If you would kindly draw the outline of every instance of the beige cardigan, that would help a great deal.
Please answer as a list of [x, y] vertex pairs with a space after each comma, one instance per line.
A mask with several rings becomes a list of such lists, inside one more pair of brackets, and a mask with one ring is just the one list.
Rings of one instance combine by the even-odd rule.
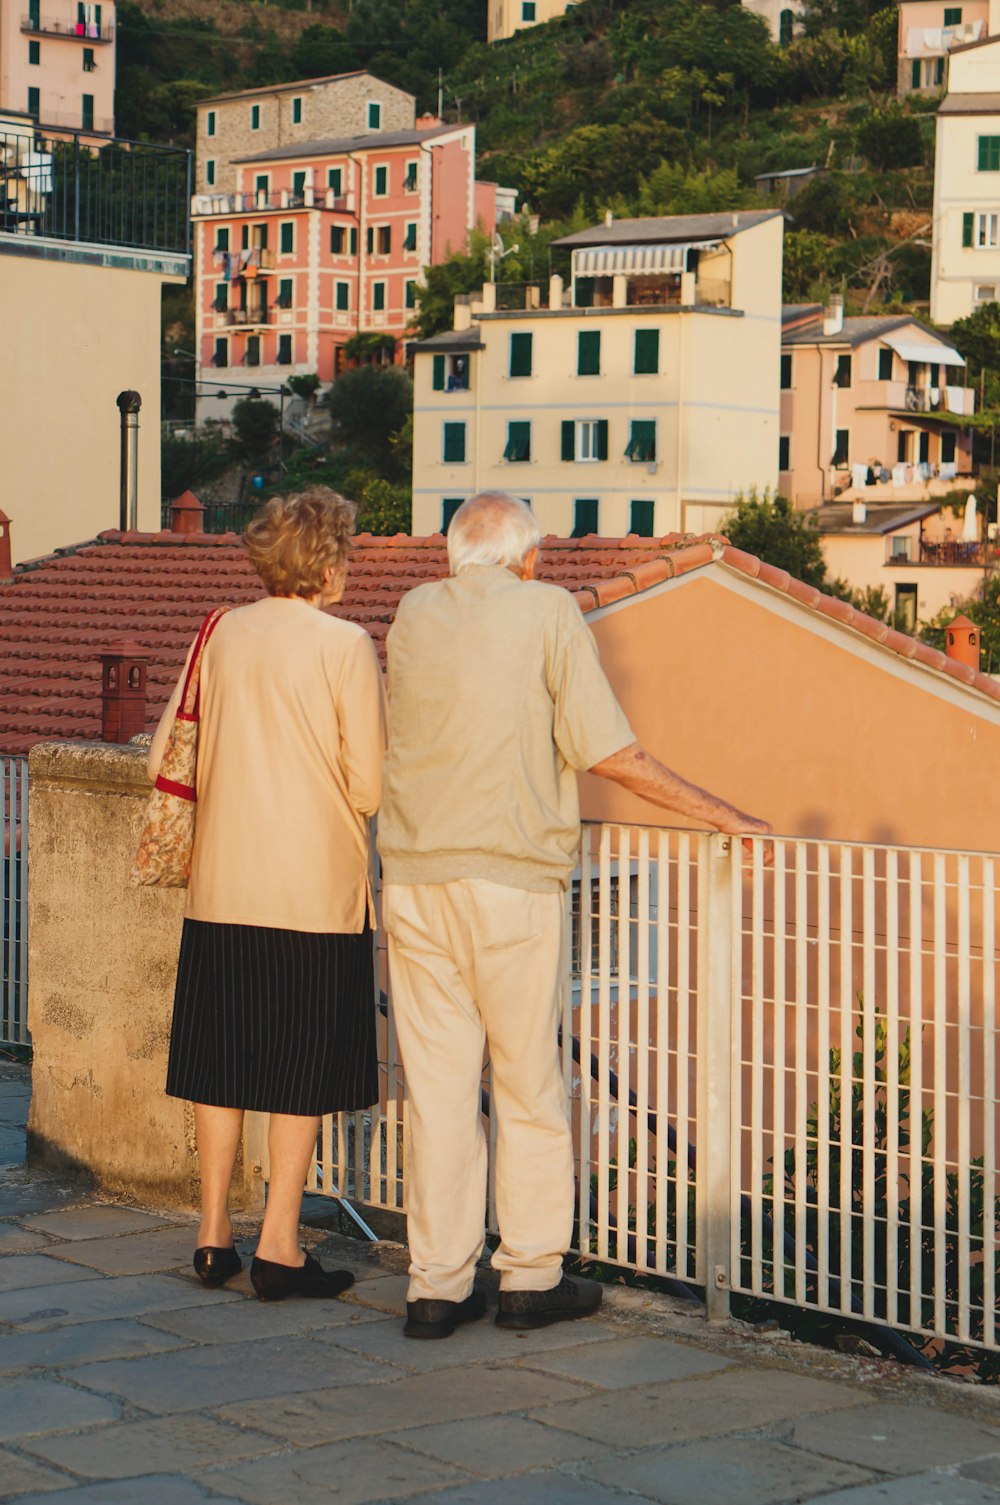
[[[191, 919], [324, 933], [360, 933], [370, 902], [368, 819], [378, 809], [386, 731], [383, 687], [374, 645], [364, 628], [328, 615], [298, 598], [269, 597], [225, 614], [211, 638], [202, 661], [195, 846], [185, 914]], [[149, 757], [150, 776], [156, 777], [179, 699], [183, 673], [154, 736]]]

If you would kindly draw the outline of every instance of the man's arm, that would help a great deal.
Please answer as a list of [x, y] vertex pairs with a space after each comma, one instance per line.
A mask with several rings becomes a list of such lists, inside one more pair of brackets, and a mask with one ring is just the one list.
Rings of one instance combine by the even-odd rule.
[[689, 782], [656, 759], [636, 742], [591, 767], [589, 772], [617, 783], [643, 799], [691, 819], [713, 826], [724, 833], [744, 836], [771, 835], [772, 828], [768, 822], [746, 814], [715, 795]]

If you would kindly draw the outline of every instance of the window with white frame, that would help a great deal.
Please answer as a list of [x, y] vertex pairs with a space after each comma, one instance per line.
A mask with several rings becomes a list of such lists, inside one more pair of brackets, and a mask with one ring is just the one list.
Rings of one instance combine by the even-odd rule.
[[976, 248], [982, 248], [995, 249], [1000, 247], [1000, 213], [980, 213], [976, 215], [974, 244]]
[[575, 427], [575, 457], [578, 462], [595, 461], [600, 458], [599, 445], [600, 420], [577, 420]]
[[975, 299], [977, 303], [983, 303], [997, 300], [997, 288], [996, 284], [977, 284], [975, 288]]

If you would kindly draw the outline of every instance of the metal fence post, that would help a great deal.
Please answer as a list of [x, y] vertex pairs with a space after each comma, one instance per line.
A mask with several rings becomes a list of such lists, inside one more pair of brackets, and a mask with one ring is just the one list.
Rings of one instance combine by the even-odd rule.
[[732, 1137], [732, 1077], [739, 1064], [733, 1060], [734, 952], [734, 884], [739, 869], [740, 845], [731, 838], [720, 834], [706, 837], [699, 869], [698, 1111], [697, 1217], [708, 1320], [726, 1320], [730, 1314], [733, 1150]]

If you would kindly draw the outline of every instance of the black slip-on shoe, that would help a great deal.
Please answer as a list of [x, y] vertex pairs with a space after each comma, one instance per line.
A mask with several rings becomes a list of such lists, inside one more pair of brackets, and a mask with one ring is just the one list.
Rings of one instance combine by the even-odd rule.
[[195, 1250], [193, 1261], [193, 1268], [201, 1281], [208, 1289], [218, 1288], [241, 1271], [243, 1267], [242, 1261], [234, 1246], [227, 1247], [203, 1246]]
[[474, 1289], [464, 1301], [460, 1302], [424, 1298], [407, 1302], [407, 1318], [403, 1331], [405, 1337], [419, 1339], [442, 1339], [450, 1336], [458, 1325], [479, 1320], [485, 1315], [486, 1301], [483, 1293]]
[[548, 1290], [524, 1290], [500, 1291], [496, 1326], [503, 1328], [522, 1330], [538, 1328], [557, 1322], [582, 1318], [592, 1315], [600, 1307], [603, 1293], [601, 1285], [596, 1281], [564, 1275], [557, 1286]]
[[303, 1266], [288, 1266], [256, 1257], [252, 1260], [250, 1278], [258, 1298], [262, 1300], [278, 1300], [290, 1296], [317, 1298], [336, 1298], [353, 1285], [355, 1278], [352, 1272], [345, 1270], [326, 1270], [307, 1252]]

